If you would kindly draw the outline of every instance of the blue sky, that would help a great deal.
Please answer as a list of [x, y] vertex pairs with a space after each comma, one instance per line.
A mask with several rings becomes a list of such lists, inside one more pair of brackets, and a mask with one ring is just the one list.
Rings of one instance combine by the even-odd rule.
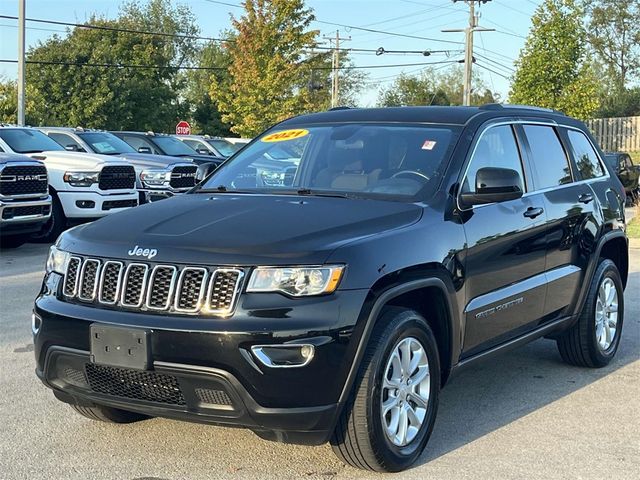
[[[342, 37], [351, 37], [351, 41], [343, 43], [345, 47], [372, 49], [382, 47], [386, 50], [448, 50], [449, 53], [434, 54], [428, 57], [417, 54], [386, 54], [378, 56], [374, 53], [354, 52], [352, 58], [357, 66], [377, 66], [437, 62], [461, 59], [459, 51], [464, 45], [448, 42], [464, 42], [463, 33], [442, 33], [442, 29], [462, 28], [468, 23], [468, 8], [466, 4], [449, 0], [307, 0], [307, 5], [314, 9], [317, 20], [328, 23], [314, 23], [314, 28], [319, 29], [322, 35], [334, 35], [337, 29]], [[530, 27], [532, 13], [542, 0], [493, 0], [480, 7], [480, 25], [498, 31], [475, 34], [475, 52], [479, 70], [488, 86], [506, 98], [509, 88], [509, 76]], [[26, 0], [27, 17], [68, 22], [83, 22], [93, 13], [112, 18], [117, 15], [120, 2], [116, 0]], [[187, 3], [195, 12], [202, 36], [217, 36], [221, 30], [229, 27], [229, 13], [239, 14], [243, 10], [209, 0], [185, 0], [177, 3]], [[369, 76], [366, 89], [360, 97], [361, 106], [371, 106], [375, 103], [379, 88], [389, 84], [401, 73], [418, 73], [424, 66], [419, 65], [367, 69]], [[17, 59], [17, 21], [0, 18], [0, 59]], [[64, 34], [64, 27], [27, 22], [27, 46], [33, 46], [59, 31]], [[18, 0], [1, 0], [0, 15], [17, 16]], [[425, 37], [432, 40], [389, 35], [327, 24], [334, 23], [390, 32], [413, 37]], [[17, 65], [0, 63], [0, 75], [9, 78], [16, 78]], [[223, 3], [238, 4], [241, 0], [223, 0]], [[447, 64], [434, 64], [435, 68], [446, 68]]]

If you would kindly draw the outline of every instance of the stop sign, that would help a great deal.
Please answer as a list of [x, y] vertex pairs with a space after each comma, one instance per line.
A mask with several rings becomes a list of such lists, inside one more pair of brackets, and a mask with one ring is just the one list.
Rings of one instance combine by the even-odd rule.
[[189, 123], [185, 121], [180, 121], [176, 126], [176, 135], [190, 135], [191, 131], [191, 128]]

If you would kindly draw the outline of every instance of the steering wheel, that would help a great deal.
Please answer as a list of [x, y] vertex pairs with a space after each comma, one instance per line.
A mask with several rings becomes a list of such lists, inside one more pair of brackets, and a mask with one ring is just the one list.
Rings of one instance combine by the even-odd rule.
[[405, 176], [412, 175], [417, 176], [424, 180], [429, 181], [430, 179], [429, 177], [422, 173], [418, 171], [410, 170], [403, 170], [392, 175], [391, 178], [397, 178], [401, 176]]

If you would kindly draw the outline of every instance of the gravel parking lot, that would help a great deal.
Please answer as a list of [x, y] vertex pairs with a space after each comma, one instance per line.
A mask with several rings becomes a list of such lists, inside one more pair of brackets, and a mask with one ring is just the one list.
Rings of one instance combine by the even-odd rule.
[[[636, 478], [640, 468], [640, 260], [640, 242], [634, 242], [631, 249], [631, 274], [625, 297], [625, 325], [618, 355], [608, 367], [598, 370], [575, 369], [562, 363], [553, 341], [541, 340], [467, 370], [455, 378], [443, 391], [433, 439], [416, 467], [393, 478], [560, 478], [613, 479]], [[30, 323], [31, 304], [40, 285], [47, 246], [29, 244], [15, 250], [0, 253], [0, 479], [48, 479], [52, 478], [103, 479], [293, 478], [371, 478], [380, 476], [345, 467], [334, 457], [329, 446], [310, 448], [265, 442], [248, 431], [184, 423], [162, 419], [121, 426], [90, 422], [59, 402], [35, 378]]]

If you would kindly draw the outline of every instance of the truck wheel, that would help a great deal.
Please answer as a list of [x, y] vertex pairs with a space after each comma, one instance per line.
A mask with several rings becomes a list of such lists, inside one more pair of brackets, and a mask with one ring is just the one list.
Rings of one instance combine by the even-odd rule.
[[610, 259], [601, 259], [590, 285], [587, 297], [577, 322], [557, 339], [558, 349], [563, 360], [572, 365], [596, 368], [606, 366], [612, 359], [617, 351], [622, 331], [624, 312], [624, 302], [622, 282], [616, 265]]
[[52, 206], [51, 217], [43, 226], [41, 231], [31, 236], [33, 240], [38, 243], [53, 243], [58, 237], [67, 227], [67, 220], [60, 202], [56, 195], [52, 195]]
[[436, 415], [440, 386], [440, 368], [437, 344], [432, 331], [424, 318], [415, 311], [397, 307], [387, 307], [383, 312], [372, 333], [351, 395], [341, 414], [330, 442], [336, 455], [345, 463], [357, 468], [383, 472], [396, 472], [408, 468], [422, 453], [432, 432]]
[[19, 247], [25, 243], [29, 240], [29, 235], [11, 235], [9, 236], [0, 237], [0, 246], [3, 248], [8, 248], [10, 249]]
[[99, 405], [95, 405], [90, 407], [73, 404], [69, 405], [78, 413], [91, 420], [112, 423], [130, 423], [150, 418], [145, 415], [109, 407]]

